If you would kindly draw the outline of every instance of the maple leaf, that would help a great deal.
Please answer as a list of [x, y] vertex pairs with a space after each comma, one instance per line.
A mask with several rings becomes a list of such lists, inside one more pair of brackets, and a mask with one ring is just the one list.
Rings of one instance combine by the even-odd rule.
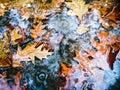
[[65, 2], [69, 8], [72, 8], [70, 9], [72, 10], [68, 11], [68, 15], [77, 15], [80, 20], [81, 18], [83, 13], [85, 13], [88, 9], [88, 5], [85, 5], [85, 2], [82, 0], [70, 0], [73, 2]]

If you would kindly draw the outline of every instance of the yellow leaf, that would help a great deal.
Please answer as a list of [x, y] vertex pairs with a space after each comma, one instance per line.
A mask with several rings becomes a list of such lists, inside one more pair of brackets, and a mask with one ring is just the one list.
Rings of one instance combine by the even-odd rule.
[[3, 16], [5, 11], [6, 11], [5, 8], [4, 4], [1, 4], [0, 2], [0, 16]]
[[48, 50], [45, 50], [41, 51], [42, 47], [42, 45], [40, 46], [33, 52], [28, 55], [32, 60], [34, 60], [34, 56], [38, 57], [39, 59], [46, 58], [47, 55], [51, 55], [52, 53], [53, 52], [48, 52]]
[[70, 9], [71, 7], [72, 11], [70, 10], [69, 12], [68, 10], [68, 15], [74, 15], [74, 14], [78, 16], [79, 19], [81, 19], [83, 13], [84, 14], [88, 9], [88, 5], [85, 5], [85, 2], [82, 0], [72, 0], [72, 2], [65, 2]]
[[14, 30], [11, 31], [11, 38], [12, 44], [16, 44], [18, 43], [14, 41], [17, 39], [23, 38], [22, 37], [22, 35], [18, 34], [18, 31], [14, 29]]
[[48, 0], [50, 1], [46, 0], [43, 0], [39, 1], [41, 0], [36, 0], [36, 2], [38, 5], [40, 9], [45, 9], [43, 10], [48, 9], [54, 8], [55, 5], [58, 4], [60, 5], [64, 0]]
[[42, 50], [44, 51], [41, 50], [43, 46], [44, 45], [41, 45], [37, 48], [35, 48], [37, 44], [38, 43], [34, 43], [34, 44], [30, 46], [31, 45], [25, 46], [27, 47], [23, 50], [20, 49], [20, 47], [18, 47], [17, 54], [19, 56], [19, 60], [21, 58], [24, 62], [24, 58], [27, 59], [25, 58], [31, 59], [32, 62], [34, 62], [34, 58], [35, 56], [41, 59], [44, 58], [46, 58], [47, 55], [51, 55], [52, 53], [53, 52], [48, 52], [48, 50]]
[[34, 45], [27, 45], [24, 50], [20, 50], [22, 49], [18, 46], [17, 54], [21, 56], [25, 56], [35, 51], [36, 47], [35, 49], [36, 43], [32, 44]]
[[8, 36], [7, 32], [4, 32], [4, 39], [0, 39], [0, 67], [6, 67], [11, 65], [13, 63], [11, 61], [12, 57], [12, 53], [9, 47], [9, 40], [7, 34]]
[[23, 7], [27, 4], [33, 2], [35, 0], [16, 0], [11, 2], [12, 4], [11, 5], [15, 7]]

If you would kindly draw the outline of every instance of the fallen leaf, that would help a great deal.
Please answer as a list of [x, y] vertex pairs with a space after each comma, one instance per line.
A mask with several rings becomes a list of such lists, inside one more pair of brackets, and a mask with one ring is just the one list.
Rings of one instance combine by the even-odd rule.
[[67, 6], [72, 10], [68, 11], [68, 15], [72, 15], [73, 12], [73, 16], [74, 14], [78, 16], [79, 19], [81, 19], [83, 13], [85, 13], [88, 9], [88, 5], [85, 5], [85, 2], [82, 0], [71, 0], [71, 2], [64, 2], [68, 5]]
[[11, 31], [11, 41], [13, 45], [17, 44], [19, 42], [16, 42], [16, 40], [22, 38], [22, 35], [19, 34], [17, 30], [15, 30], [15, 29]]
[[111, 48], [110, 48], [107, 61], [109, 65], [109, 66], [112, 70], [113, 68], [114, 61], [117, 59], [115, 59], [119, 51], [120, 50], [118, 50], [113, 53], [113, 49]]
[[107, 31], [101, 30], [98, 34], [99, 39], [101, 37], [107, 38], [109, 34], [109, 32]]
[[18, 46], [17, 54], [21, 56], [25, 56], [35, 51], [37, 49], [35, 47], [37, 43], [35, 43], [31, 45], [29, 44], [23, 49], [25, 50], [21, 50], [20, 46]]
[[36, 2], [38, 5], [40, 9], [44, 9], [45, 10], [50, 9], [54, 7], [55, 7], [56, 4], [60, 4], [59, 5], [65, 0], [48, 0], [50, 1], [46, 0], [40, 0], [42, 1], [36, 0]]
[[5, 11], [6, 11], [5, 8], [4, 4], [0, 3], [0, 16], [3, 16]]
[[23, 20], [26, 19], [27, 20], [30, 16], [30, 11], [26, 8], [21, 8], [19, 11], [20, 15], [21, 15]]
[[39, 59], [46, 58], [47, 55], [50, 55], [54, 52], [48, 52], [48, 50], [45, 50], [41, 51], [42, 47], [42, 45], [40, 46], [33, 52], [28, 55], [28, 57], [30, 57], [33, 61], [35, 56], [39, 58]]
[[[10, 2], [12, 6], [12, 7], [17, 8], [24, 7], [26, 4], [33, 3], [34, 0], [14, 0]], [[10, 6], [10, 5], [9, 4], [9, 6]]]
[[31, 35], [33, 38], [37, 38], [39, 35], [40, 37], [43, 31], [42, 28], [42, 22], [40, 21], [38, 25], [33, 27], [36, 29], [30, 30], [31, 34]]
[[64, 63], [59, 64], [61, 65], [61, 75], [64, 77], [68, 76], [68, 75], [72, 70], [72, 69], [67, 67]]
[[109, 18], [110, 20], [117, 24], [117, 20], [118, 20], [120, 16], [120, 12], [119, 8], [120, 6], [120, 2], [118, 3], [117, 3], [114, 5], [113, 6], [112, 10], [110, 12], [105, 15], [105, 17]]
[[9, 39], [7, 35], [7, 32], [5, 32], [4, 35], [4, 40], [0, 39], [0, 67], [4, 67], [11, 66], [12, 62], [11, 59], [12, 61], [12, 53], [9, 47], [10, 43], [9, 45]]
[[47, 55], [51, 55], [53, 53], [51, 52], [47, 52], [49, 51], [45, 49], [43, 50], [42, 51], [43, 45], [43, 44], [36, 48], [35, 48], [37, 44], [37, 43], [32, 44], [34, 45], [28, 46], [30, 45], [26, 46], [27, 47], [23, 50], [21, 50], [19, 46], [17, 52], [17, 53], [20, 57], [21, 55], [21, 58], [25, 57], [23, 58], [30, 58], [34, 63], [34, 58], [35, 56], [39, 58], [39, 59], [46, 58]]
[[89, 62], [90, 60], [84, 55], [83, 57], [83, 55], [80, 51], [76, 50], [75, 49], [76, 57], [73, 58], [78, 61], [80, 63], [79, 68], [79, 69], [84, 70], [82, 69], [86, 69], [92, 74], [93, 74], [90, 67], [89, 66]]

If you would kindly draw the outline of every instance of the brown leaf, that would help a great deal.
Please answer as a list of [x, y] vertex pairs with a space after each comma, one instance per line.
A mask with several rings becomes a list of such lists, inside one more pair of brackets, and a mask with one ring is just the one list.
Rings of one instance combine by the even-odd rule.
[[69, 68], [63, 63], [59, 64], [61, 65], [61, 75], [64, 77], [69, 76], [67, 75], [71, 72], [71, 68]]
[[108, 62], [110, 68], [113, 69], [113, 64], [117, 55], [119, 51], [120, 50], [118, 50], [113, 53], [113, 49], [111, 47], [108, 55], [107, 63]]
[[42, 22], [40, 21], [38, 25], [33, 27], [36, 28], [34, 30], [30, 30], [31, 34], [31, 35], [33, 38], [37, 38], [39, 35], [40, 37], [43, 31], [42, 28]]
[[120, 6], [120, 2], [118, 3], [116, 3], [113, 7], [111, 11], [104, 16], [108, 18], [111, 20], [115, 23], [117, 24], [117, 21], [120, 17], [120, 8], [119, 10]]
[[79, 69], [84, 70], [82, 69], [86, 69], [92, 74], [93, 74], [91, 70], [91, 69], [88, 64], [90, 60], [89, 60], [87, 56], [81, 53], [80, 51], [76, 50], [75, 49], [76, 57], [74, 57], [75, 61], [76, 59], [80, 64], [79, 68], [80, 67]]

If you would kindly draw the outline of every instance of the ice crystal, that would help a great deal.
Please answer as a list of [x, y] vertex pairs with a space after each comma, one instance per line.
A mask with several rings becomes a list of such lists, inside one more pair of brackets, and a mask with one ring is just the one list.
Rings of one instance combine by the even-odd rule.
[[66, 34], [74, 31], [77, 32], [75, 31], [79, 23], [79, 22], [76, 16], [71, 16], [67, 15], [67, 8], [65, 8], [60, 14], [52, 15], [49, 21], [48, 26], [49, 29], [53, 29], [53, 28], [57, 31], [63, 33], [61, 34]]

